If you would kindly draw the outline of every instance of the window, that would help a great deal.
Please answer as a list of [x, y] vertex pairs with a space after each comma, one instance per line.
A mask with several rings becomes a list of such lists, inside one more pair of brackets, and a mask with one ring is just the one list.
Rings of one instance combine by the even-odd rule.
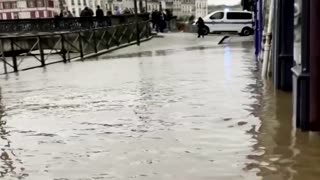
[[9, 20], [12, 19], [12, 16], [10, 12], [8, 13], [6, 13], [7, 20], [8, 18]]
[[83, 0], [83, 5], [86, 6], [87, 4], [86, 0]]
[[72, 14], [75, 15], [76, 15], [76, 11], [75, 8], [72, 8]]
[[53, 16], [53, 12], [51, 11], [47, 11], [48, 15], [47, 17], [48, 17], [52, 18]]
[[15, 19], [19, 19], [19, 13], [18, 12], [14, 12], [13, 15], [14, 20]]
[[246, 19], [248, 20], [252, 19], [252, 14], [250, 13], [232, 12], [228, 12], [230, 13], [227, 13], [227, 19], [240, 20]]
[[40, 18], [44, 18], [44, 11], [38, 11], [39, 16]]
[[28, 1], [28, 5], [26, 5], [30, 8], [34, 8], [35, 6], [35, 5], [34, 1]]
[[51, 0], [48, 2], [48, 7], [49, 7], [53, 8], [54, 6], [54, 2]]
[[36, 18], [36, 15], [35, 11], [32, 11], [30, 12], [31, 18]]
[[12, 6], [13, 9], [17, 8], [17, 3], [16, 2], [12, 2], [11, 6]]
[[78, 5], [81, 5], [81, 0], [78, 0]]
[[43, 7], [44, 5], [43, 1], [42, 0], [38, 0], [37, 3], [37, 7]]
[[212, 19], [223, 19], [224, 15], [224, 13], [222, 12], [218, 12], [214, 14], [209, 18]]
[[71, 2], [72, 5], [75, 5], [75, 1], [73, 0]]
[[11, 3], [9, 2], [4, 2], [3, 5], [4, 9], [11, 9]]

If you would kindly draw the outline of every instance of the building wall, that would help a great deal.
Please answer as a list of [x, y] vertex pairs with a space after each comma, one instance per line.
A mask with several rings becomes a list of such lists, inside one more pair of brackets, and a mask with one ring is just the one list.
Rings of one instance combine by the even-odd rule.
[[0, 1], [0, 19], [4, 20], [11, 19], [16, 19], [35, 18], [49, 18], [54, 17], [55, 13], [59, 12], [58, 0], [4, 0]]
[[205, 17], [208, 13], [208, 1], [206, 0], [195, 0], [195, 16], [196, 18], [201, 17]]
[[[55, 14], [59, 14], [60, 10], [59, 5], [61, 0], [0, 0], [0, 19], [11, 19], [34, 18], [47, 18], [54, 17]], [[180, 17], [183, 16], [189, 16], [193, 15], [197, 17], [201, 17], [205, 16], [208, 12], [208, 7], [207, 0], [148, 0], [148, 12], [160, 9], [160, 2], [162, 2], [163, 10], [167, 8], [173, 10], [173, 14]], [[105, 13], [108, 10], [115, 12], [116, 7], [120, 8], [121, 13], [126, 8], [133, 10], [134, 6], [133, 0], [62, 0], [64, 4], [65, 10], [69, 10], [75, 17], [79, 17], [82, 10], [87, 6], [96, 11], [96, 6], [99, 4]], [[142, 0], [143, 7], [145, 7], [145, 0]], [[139, 6], [139, 0], [137, 0], [138, 4], [138, 10], [140, 13]]]

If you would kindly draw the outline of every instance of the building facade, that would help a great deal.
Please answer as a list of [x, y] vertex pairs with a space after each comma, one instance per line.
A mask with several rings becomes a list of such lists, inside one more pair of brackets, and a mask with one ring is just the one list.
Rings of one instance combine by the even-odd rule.
[[107, 3], [104, 3], [108, 1], [106, 0], [66, 0], [67, 8], [73, 15], [73, 16], [78, 17], [80, 16], [81, 12], [85, 7], [89, 7], [90, 8], [95, 12], [97, 8], [98, 4], [105, 12], [107, 8]]
[[1, 1], [0, 2], [0, 20], [20, 19], [31, 18], [49, 18], [54, 17], [54, 15], [60, 11], [59, 4], [59, 0], [3, 0]]
[[[114, 14], [118, 9], [121, 13], [126, 10], [130, 10], [130, 12], [134, 12], [134, 0], [0, 0], [0, 20], [13, 19], [38, 18], [51, 18], [60, 13], [62, 7], [65, 12], [70, 11], [75, 17], [79, 17], [81, 12], [85, 7], [89, 7], [95, 11], [98, 4], [104, 12], [108, 11], [112, 11]], [[146, 0], [137, 0], [138, 4], [138, 12], [145, 12], [145, 8], [149, 12], [156, 10], [164, 9], [168, 9], [172, 11], [175, 16], [181, 17], [194, 16], [198, 17], [202, 17], [206, 15], [208, 7], [207, 0], [147, 0], [147, 8], [146, 5]]]
[[195, 16], [196, 18], [201, 17], [205, 17], [208, 13], [208, 1], [206, 0], [195, 0]]

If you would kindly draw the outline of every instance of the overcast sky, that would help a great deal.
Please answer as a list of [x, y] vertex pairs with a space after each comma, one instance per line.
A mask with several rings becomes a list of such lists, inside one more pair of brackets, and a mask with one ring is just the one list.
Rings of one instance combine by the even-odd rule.
[[241, 2], [241, 0], [208, 0], [208, 2], [209, 4], [220, 5], [220, 4], [233, 5], [237, 4]]

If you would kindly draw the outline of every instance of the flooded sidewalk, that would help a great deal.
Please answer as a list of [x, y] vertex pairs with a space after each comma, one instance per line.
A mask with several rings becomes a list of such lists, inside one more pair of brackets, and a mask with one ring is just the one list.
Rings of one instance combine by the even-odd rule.
[[7, 180], [23, 179], [38, 180], [86, 180], [105, 179], [126, 180], [130, 179], [143, 180], [257, 180], [317, 180], [320, 175], [320, 145], [319, 136], [297, 132], [292, 128], [291, 115], [291, 95], [274, 91], [271, 85], [262, 82], [259, 77], [260, 73], [253, 56], [253, 44], [249, 42], [240, 42], [218, 46], [221, 36], [208, 36], [200, 40], [194, 34], [172, 33], [153, 39], [138, 46], [133, 46], [81, 62], [51, 65], [43, 69], [36, 69], [0, 77], [1, 92], [0, 149], [0, 178]]

